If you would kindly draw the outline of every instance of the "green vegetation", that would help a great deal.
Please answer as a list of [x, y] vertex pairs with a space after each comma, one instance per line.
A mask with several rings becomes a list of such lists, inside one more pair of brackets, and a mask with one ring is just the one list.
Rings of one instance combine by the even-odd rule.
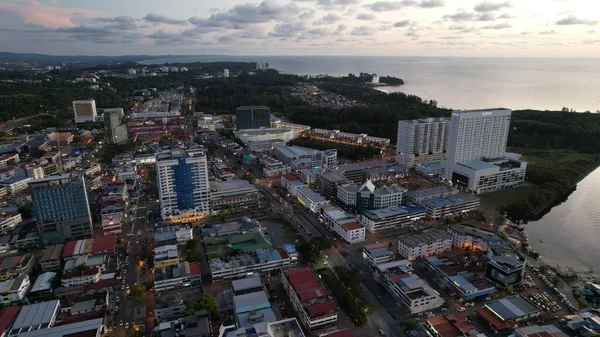
[[375, 304], [366, 298], [360, 284], [360, 275], [358, 271], [349, 269], [345, 267], [336, 267], [334, 272], [329, 269], [320, 269], [318, 272], [319, 276], [323, 279], [330, 291], [332, 291], [339, 304], [348, 314], [356, 325], [362, 325], [367, 322], [369, 314], [373, 312], [375, 308]]
[[[361, 72], [358, 76], [351, 73], [348, 74], [348, 76], [337, 77], [329, 76], [324, 76], [317, 78], [321, 81], [325, 81], [333, 83], [342, 84], [359, 85], [363, 85], [366, 83], [371, 83], [373, 75], [371, 74]], [[380, 76], [378, 81], [382, 84], [385, 84], [397, 86], [405, 84], [403, 80], [399, 78], [388, 76]]]
[[218, 319], [219, 314], [220, 312], [220, 308], [214, 296], [208, 293], [204, 293], [193, 299], [188, 301], [186, 304], [186, 312], [188, 315], [192, 315], [196, 312], [200, 310], [207, 310], [212, 319]]
[[333, 240], [328, 239], [323, 237], [314, 237], [308, 242], [304, 241], [296, 245], [296, 248], [301, 257], [307, 262], [313, 264], [318, 265], [323, 263], [323, 260], [321, 256], [321, 252], [330, 249], [333, 245]]
[[186, 260], [190, 262], [201, 262], [203, 259], [200, 242], [196, 239], [191, 239], [186, 242], [185, 248]]
[[289, 144], [299, 146], [307, 147], [320, 150], [335, 149], [338, 151], [338, 156], [354, 160], [362, 160], [371, 158], [380, 155], [380, 150], [372, 147], [364, 147], [352, 146], [336, 143], [304, 138], [298, 138], [290, 141]]
[[492, 206], [499, 210], [504, 210], [508, 206], [513, 203], [515, 199], [521, 199], [527, 197], [529, 193], [535, 190], [535, 188], [530, 186], [512, 189], [511, 189], [485, 194], [480, 197], [482, 197], [481, 202], [488, 205]]
[[131, 286], [129, 295], [133, 301], [136, 305], [140, 305], [143, 301], [145, 298], [146, 288], [145, 286], [141, 284], [136, 282]]

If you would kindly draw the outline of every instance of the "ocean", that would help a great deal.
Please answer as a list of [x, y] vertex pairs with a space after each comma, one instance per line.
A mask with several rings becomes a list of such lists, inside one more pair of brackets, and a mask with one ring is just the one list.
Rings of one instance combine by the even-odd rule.
[[151, 60], [139, 62], [145, 64], [180, 63], [222, 61], [266, 62], [271, 67], [285, 73], [308, 75], [328, 74], [336, 76], [364, 72], [403, 78], [405, 85], [397, 87], [384, 87], [384, 91], [399, 91], [438, 101], [439, 106], [455, 109], [495, 108], [500, 107], [515, 109], [558, 110], [566, 107], [580, 111], [600, 111], [600, 59], [502, 58], [417, 57], [311, 56], [185, 56]]

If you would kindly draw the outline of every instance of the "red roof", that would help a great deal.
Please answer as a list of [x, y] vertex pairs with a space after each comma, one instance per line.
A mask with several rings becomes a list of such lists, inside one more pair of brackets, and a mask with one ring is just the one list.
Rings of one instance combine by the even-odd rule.
[[114, 253], [116, 250], [116, 235], [108, 235], [106, 236], [98, 236], [94, 238], [90, 239], [79, 240], [75, 240], [67, 242], [64, 247], [63, 257], [68, 258], [74, 256], [90, 254], [109, 253], [115, 254]]
[[287, 174], [282, 175], [282, 176], [285, 180], [289, 182], [294, 181], [301, 180], [296, 175], [287, 173], [289, 174]]
[[347, 231], [360, 229], [361, 227], [358, 223], [354, 221], [355, 222], [350, 222], [342, 224], [342, 227], [347, 230]]
[[100, 289], [112, 287], [118, 284], [118, 280], [116, 279], [104, 279], [106, 280], [101, 280], [98, 282], [84, 286], [84, 292]]
[[336, 331], [329, 334], [325, 335], [325, 337], [354, 337], [354, 336], [351, 330], [347, 328], [345, 329]]
[[333, 312], [333, 311], [337, 311], [337, 307], [336, 303], [332, 300], [327, 301], [307, 306], [306, 309], [308, 313], [311, 318], [315, 318], [327, 315]]
[[514, 324], [514, 322], [508, 321], [506, 322], [497, 317], [494, 313], [490, 312], [486, 307], [483, 307], [476, 310], [480, 317], [482, 318], [490, 324], [496, 329], [500, 331], [501, 330], [512, 328]]
[[194, 263], [189, 263], [189, 270], [191, 275], [198, 275], [201, 273], [200, 264], [196, 262], [192, 262]]
[[62, 276], [62, 279], [69, 279], [71, 278], [84, 276], [93, 275], [97, 274], [99, 270], [98, 268], [92, 268], [80, 271], [78, 270], [71, 272], [64, 273]]
[[4, 335], [4, 333], [9, 326], [13, 321], [19, 312], [21, 308], [21, 306], [9, 306], [0, 310], [0, 335]]
[[285, 250], [281, 247], [280, 247], [276, 248], [276, 249], [280, 255], [283, 259], [289, 258], [289, 256]]
[[288, 271], [288, 278], [292, 287], [293, 287], [301, 301], [306, 302], [321, 298], [327, 298], [328, 296], [327, 290], [323, 287], [313, 272], [310, 268], [301, 268], [299, 269], [295, 269]]

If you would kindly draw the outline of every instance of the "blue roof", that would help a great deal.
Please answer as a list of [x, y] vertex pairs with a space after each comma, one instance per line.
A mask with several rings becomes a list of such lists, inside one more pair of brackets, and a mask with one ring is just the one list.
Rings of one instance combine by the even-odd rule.
[[31, 178], [27, 177], [20, 177], [14, 176], [12, 177], [1, 181], [0, 184], [11, 184], [22, 181], [28, 179], [26, 180], [31, 180]]
[[374, 257], [375, 258], [388, 255], [393, 254], [393, 251], [390, 250], [386, 247], [377, 247], [379, 248], [370, 249], [368, 250], [370, 255]]
[[469, 202], [475, 201], [481, 198], [477, 196], [472, 194], [458, 193], [460, 194], [451, 195], [443, 197], [436, 198], [424, 201], [422, 205], [427, 206], [434, 208], [451, 206], [464, 203]]
[[437, 161], [433, 162], [430, 162], [420, 163], [416, 165], [425, 169], [436, 169], [441, 167], [441, 161]]
[[157, 241], [166, 241], [176, 239], [176, 237], [175, 232], [170, 231], [167, 231], [163, 232], [159, 232], [154, 234], [154, 240]]
[[278, 251], [275, 249], [271, 249], [267, 250], [257, 249], [255, 252], [260, 261], [272, 261], [281, 260], [282, 258]]
[[470, 168], [476, 170], [487, 169], [496, 167], [498, 167], [494, 165], [480, 160], [476, 160], [465, 163], [462, 163], [462, 165]]
[[450, 277], [450, 280], [456, 284], [466, 292], [475, 290], [478, 289], [474, 286], [462, 276], [461, 275], [458, 275]]
[[439, 259], [435, 256], [431, 256], [426, 258], [429, 262], [436, 266], [439, 266], [444, 264], [444, 262]]
[[289, 254], [297, 254], [297, 251], [294, 245], [293, 244], [285, 243], [283, 245], [284, 250]]
[[409, 203], [407, 204], [401, 204], [397, 206], [393, 206], [385, 208], [380, 209], [370, 210], [363, 212], [363, 216], [365, 216], [371, 219], [385, 219], [390, 217], [394, 217], [400, 215], [409, 215], [414, 214], [425, 213], [426, 209], [421, 205], [413, 203]]

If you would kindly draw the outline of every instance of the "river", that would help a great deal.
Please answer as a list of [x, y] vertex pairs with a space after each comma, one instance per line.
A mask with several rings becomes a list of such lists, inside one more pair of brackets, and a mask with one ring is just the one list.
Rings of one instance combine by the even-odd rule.
[[529, 241], [532, 248], [540, 253], [544, 262], [570, 268], [576, 271], [588, 271], [592, 269], [596, 274], [600, 274], [600, 168], [598, 168], [581, 181], [574, 192], [570, 195], [566, 201], [554, 207], [538, 221], [530, 222], [526, 228], [529, 235]]

